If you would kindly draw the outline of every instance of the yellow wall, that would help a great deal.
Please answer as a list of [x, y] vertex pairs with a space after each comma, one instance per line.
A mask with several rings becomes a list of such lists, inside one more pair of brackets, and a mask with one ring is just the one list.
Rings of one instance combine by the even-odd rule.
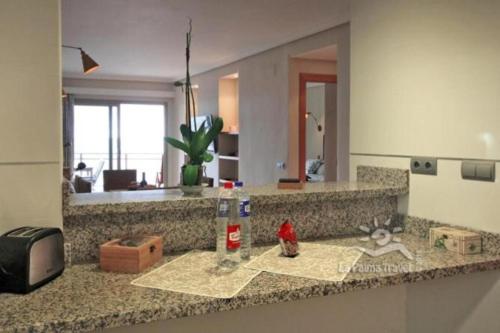
[[62, 226], [61, 192], [62, 120], [61, 106], [60, 15], [60, 0], [2, 0], [0, 6], [0, 40], [2, 44], [0, 55], [1, 78], [0, 83], [0, 122], [2, 126], [0, 133], [0, 173], [2, 181], [0, 188], [0, 232], [22, 225]]

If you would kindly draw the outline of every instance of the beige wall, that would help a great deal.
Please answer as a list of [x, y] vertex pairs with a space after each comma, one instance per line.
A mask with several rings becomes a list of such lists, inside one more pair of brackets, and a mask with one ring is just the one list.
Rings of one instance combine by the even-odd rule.
[[0, 112], [0, 122], [3, 126], [0, 132], [0, 173], [2, 177], [2, 185], [0, 189], [0, 232], [24, 225], [49, 226], [62, 226], [61, 191], [62, 163], [62, 131], [60, 57], [60, 4], [58, 0], [1, 0], [0, 19], [2, 27], [0, 37], [3, 46], [0, 55], [0, 65], [2, 76], [0, 83], [0, 98], [2, 105]]
[[[390, 154], [469, 158], [500, 159], [500, 117], [498, 93], [500, 86], [500, 40], [497, 36], [500, 29], [500, 3], [489, 1], [482, 2], [461, 0], [451, 4], [447, 1], [435, 1], [431, 3], [386, 0], [382, 1], [358, 1], [353, 4], [351, 26], [352, 44], [351, 153], [361, 154], [351, 156], [352, 168], [359, 164], [395, 166], [409, 168], [409, 157], [386, 156]], [[493, 231], [500, 232], [500, 207], [497, 203], [500, 193], [499, 181], [492, 183], [461, 180], [459, 160], [438, 160], [438, 176], [411, 175], [411, 193], [404, 209], [412, 215]]]
[[418, 1], [354, 1], [352, 11], [352, 111], [351, 118], [353, 123], [351, 152], [364, 153], [411, 154], [453, 157], [500, 159], [500, 117], [498, 92], [500, 88], [500, 41], [497, 34], [500, 30], [500, 2], [467, 0], [422, 2]]
[[[298, 170], [298, 161], [291, 165], [290, 160], [290, 152], [295, 155], [298, 151], [297, 140], [288, 138], [292, 125], [288, 122], [295, 117], [290, 112], [293, 101], [289, 98], [290, 87], [289, 82], [289, 59], [305, 52], [334, 44], [338, 44], [338, 58], [337, 67], [339, 74], [339, 91], [338, 107], [342, 123], [346, 124], [341, 134], [348, 139], [349, 69], [349, 25], [344, 24], [337, 27], [281, 46], [193, 77], [193, 83], [199, 85], [199, 99], [200, 113], [217, 115], [218, 111], [218, 82], [221, 77], [238, 72], [239, 76], [240, 165], [240, 177], [244, 182], [255, 185], [275, 182], [280, 178], [295, 174]], [[348, 173], [348, 140], [344, 140], [343, 156], [346, 164], [343, 169], [344, 178]], [[182, 112], [182, 99], [175, 98], [175, 112]], [[179, 169], [178, 159], [170, 158], [169, 169]], [[288, 169], [284, 170], [278, 169], [275, 164], [280, 161], [286, 162]], [[173, 124], [172, 128], [177, 132], [178, 124]], [[181, 119], [177, 115], [170, 118]], [[298, 129], [298, 124], [293, 130]]]

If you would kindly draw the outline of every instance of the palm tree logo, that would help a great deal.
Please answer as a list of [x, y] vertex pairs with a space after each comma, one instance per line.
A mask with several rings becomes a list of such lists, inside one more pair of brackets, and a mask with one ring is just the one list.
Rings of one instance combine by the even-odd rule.
[[360, 246], [354, 247], [357, 249], [373, 257], [378, 257], [391, 252], [396, 252], [398, 251], [408, 259], [413, 261], [414, 256], [406, 247], [405, 245], [401, 243], [401, 238], [393, 235], [393, 233], [397, 233], [402, 231], [402, 227], [396, 227], [392, 229], [392, 233], [389, 229], [391, 224], [391, 219], [386, 220], [384, 224], [380, 225], [376, 216], [374, 219], [374, 230], [367, 226], [363, 225], [358, 228], [370, 236], [363, 237], [359, 239], [360, 241], [367, 242], [374, 239], [377, 246], [377, 249], [370, 249]]

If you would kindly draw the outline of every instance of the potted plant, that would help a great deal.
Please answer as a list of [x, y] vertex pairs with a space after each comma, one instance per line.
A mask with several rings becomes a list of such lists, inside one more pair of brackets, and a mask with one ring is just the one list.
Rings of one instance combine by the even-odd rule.
[[207, 163], [213, 161], [213, 155], [208, 152], [208, 147], [223, 129], [223, 119], [218, 117], [213, 118], [212, 125], [210, 128], [206, 129], [206, 123], [204, 122], [197, 128], [196, 122], [192, 122], [196, 114], [195, 103], [189, 70], [190, 53], [191, 33], [192, 29], [191, 20], [189, 20], [189, 29], [186, 35], [186, 77], [185, 82], [176, 82], [175, 85], [182, 88], [185, 95], [185, 124], [180, 125], [180, 130], [182, 137], [182, 141], [176, 139], [172, 137], [165, 138], [166, 142], [176, 148], [181, 150], [187, 154], [187, 160], [181, 169], [181, 188], [185, 195], [200, 195], [203, 189], [201, 185], [204, 170], [203, 163]]
[[204, 168], [203, 163], [213, 161], [213, 155], [207, 151], [208, 147], [221, 131], [223, 126], [223, 122], [221, 118], [215, 118], [213, 125], [207, 131], [205, 127], [205, 122], [195, 131], [185, 124], [180, 125], [180, 130], [184, 141], [181, 141], [171, 137], [167, 137], [166, 140], [172, 146], [185, 152], [188, 158], [186, 163], [181, 167], [181, 188], [185, 194], [201, 194], [202, 189], [201, 184]]

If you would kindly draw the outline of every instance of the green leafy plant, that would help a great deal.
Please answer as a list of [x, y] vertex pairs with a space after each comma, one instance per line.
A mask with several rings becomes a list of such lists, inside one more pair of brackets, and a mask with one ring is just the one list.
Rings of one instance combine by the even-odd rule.
[[[173, 84], [177, 87], [181, 87], [185, 95], [185, 124], [180, 125], [180, 130], [182, 137], [182, 141], [176, 139], [172, 137], [165, 138], [166, 142], [172, 146], [185, 152], [188, 156], [188, 160], [182, 168], [182, 185], [192, 186], [201, 184], [202, 164], [213, 160], [213, 155], [206, 150], [223, 129], [223, 120], [218, 117], [213, 118], [213, 124], [207, 131], [206, 126], [206, 122], [203, 122], [200, 128], [196, 128], [196, 122], [191, 121], [196, 117], [196, 108], [189, 69], [190, 57], [190, 50], [192, 31], [192, 22], [189, 18], [189, 28], [186, 34], [186, 78], [184, 82], [178, 81]], [[194, 128], [191, 127], [194, 122]]]
[[213, 159], [213, 155], [206, 150], [222, 130], [223, 126], [223, 120], [218, 117], [214, 119], [213, 125], [207, 131], [206, 129], [205, 122], [195, 131], [185, 124], [180, 125], [180, 131], [182, 135], [183, 141], [181, 141], [171, 137], [167, 137], [166, 140], [172, 146], [185, 152], [188, 157], [188, 163], [183, 168], [183, 185], [194, 186], [192, 185], [197, 185], [200, 166], [201, 167], [204, 162], [211, 162]]

